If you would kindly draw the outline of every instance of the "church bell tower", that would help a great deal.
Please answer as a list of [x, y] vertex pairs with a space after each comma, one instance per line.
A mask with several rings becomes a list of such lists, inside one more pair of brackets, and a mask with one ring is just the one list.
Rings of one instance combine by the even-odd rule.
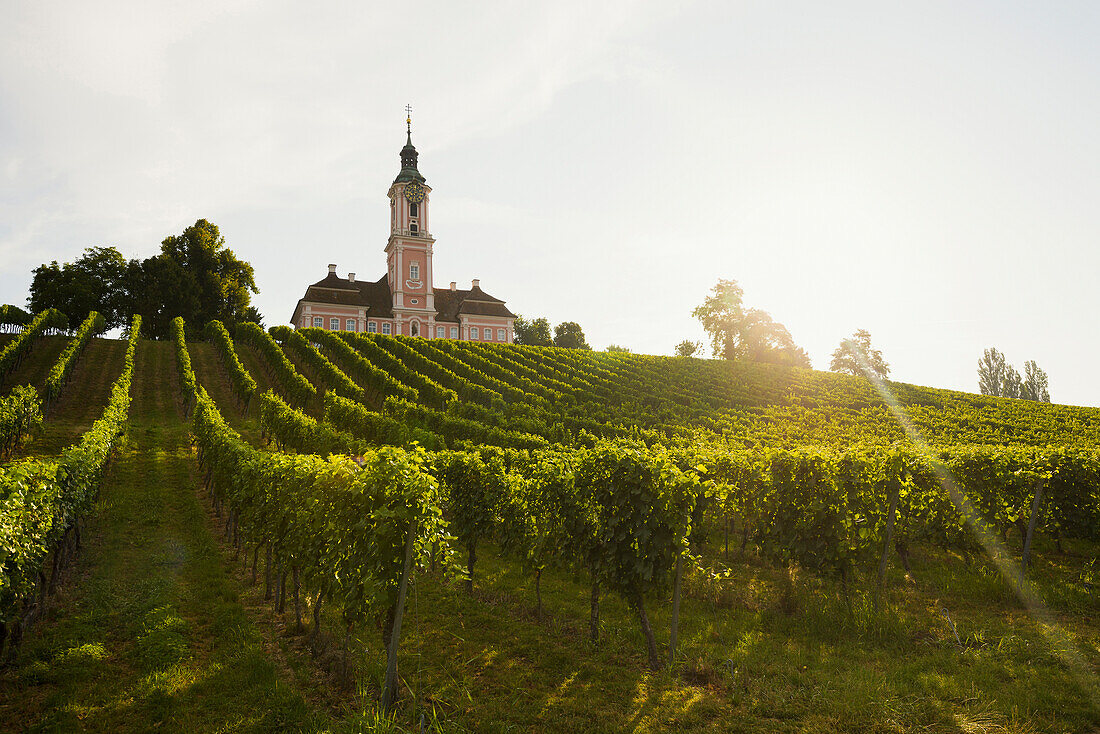
[[432, 251], [434, 242], [429, 229], [429, 212], [430, 188], [418, 170], [418, 154], [411, 140], [411, 108], [406, 106], [407, 142], [400, 152], [401, 168], [388, 193], [391, 203], [391, 230], [386, 247], [388, 279], [396, 324], [395, 333], [407, 336], [431, 336], [434, 331], [435, 306], [432, 284]]

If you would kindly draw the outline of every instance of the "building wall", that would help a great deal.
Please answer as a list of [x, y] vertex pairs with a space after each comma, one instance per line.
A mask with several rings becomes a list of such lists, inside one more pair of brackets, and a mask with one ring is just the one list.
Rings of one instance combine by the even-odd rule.
[[[399, 320], [378, 318], [363, 314], [363, 309], [359, 307], [317, 303], [313, 304], [303, 304], [294, 328], [314, 327], [316, 318], [323, 320], [319, 326], [327, 330], [340, 330], [396, 335], [412, 336], [411, 327], [413, 316], [406, 314]], [[512, 343], [514, 339], [512, 319], [483, 316], [467, 317], [462, 315], [460, 323], [435, 321], [433, 313], [414, 316], [420, 327], [418, 336], [425, 338], [440, 338], [483, 341], [499, 343]], [[338, 329], [333, 329], [331, 319], [338, 318]], [[438, 327], [444, 327], [443, 337], [438, 336]], [[352, 323], [353, 328], [348, 328], [349, 319]], [[487, 336], [486, 329], [490, 330]]]

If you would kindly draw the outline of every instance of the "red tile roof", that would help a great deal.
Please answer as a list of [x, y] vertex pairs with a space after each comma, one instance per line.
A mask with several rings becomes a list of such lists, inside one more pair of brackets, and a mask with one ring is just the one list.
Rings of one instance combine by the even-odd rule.
[[[393, 317], [392, 296], [388, 283], [388, 276], [384, 275], [377, 281], [350, 281], [330, 272], [325, 278], [309, 286], [295, 308], [292, 320], [297, 316], [303, 303], [314, 303], [366, 307], [368, 317], [388, 319]], [[513, 314], [505, 307], [505, 302], [486, 293], [477, 285], [468, 290], [433, 289], [438, 321], [459, 322], [462, 315], [514, 318]]]

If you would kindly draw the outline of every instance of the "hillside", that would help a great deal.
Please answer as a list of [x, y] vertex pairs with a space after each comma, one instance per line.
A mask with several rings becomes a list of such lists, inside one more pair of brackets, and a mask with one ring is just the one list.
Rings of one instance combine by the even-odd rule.
[[[86, 510], [86, 539], [60, 589], [0, 675], [0, 717], [21, 727], [55, 730], [394, 730], [374, 718], [387, 663], [377, 627], [402, 608], [398, 727], [447, 731], [678, 731], [1087, 732], [1100, 725], [1095, 670], [1100, 663], [1100, 604], [1093, 593], [1100, 524], [1100, 410], [1040, 404], [890, 383], [890, 391], [934, 452], [911, 443], [880, 395], [864, 379], [770, 365], [322, 332], [238, 330], [231, 342], [135, 342], [131, 403], [97, 502]], [[15, 460], [56, 461], [112, 402], [111, 382], [125, 372], [127, 342], [95, 339], [81, 357], [66, 392]], [[52, 355], [43, 336], [2, 392], [20, 381], [41, 386]], [[408, 601], [397, 603], [406, 535], [417, 543]], [[1026, 541], [1033, 557], [1021, 587], [1017, 568]], [[959, 505], [939, 470], [951, 477], [965, 502]], [[0, 497], [12, 495], [0, 473]]]

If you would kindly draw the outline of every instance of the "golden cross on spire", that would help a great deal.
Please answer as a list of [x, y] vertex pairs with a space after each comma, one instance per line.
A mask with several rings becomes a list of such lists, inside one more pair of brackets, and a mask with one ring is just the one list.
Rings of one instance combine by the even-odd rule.
[[411, 135], [411, 105], [407, 104], [405, 108], [407, 115], [407, 130]]

